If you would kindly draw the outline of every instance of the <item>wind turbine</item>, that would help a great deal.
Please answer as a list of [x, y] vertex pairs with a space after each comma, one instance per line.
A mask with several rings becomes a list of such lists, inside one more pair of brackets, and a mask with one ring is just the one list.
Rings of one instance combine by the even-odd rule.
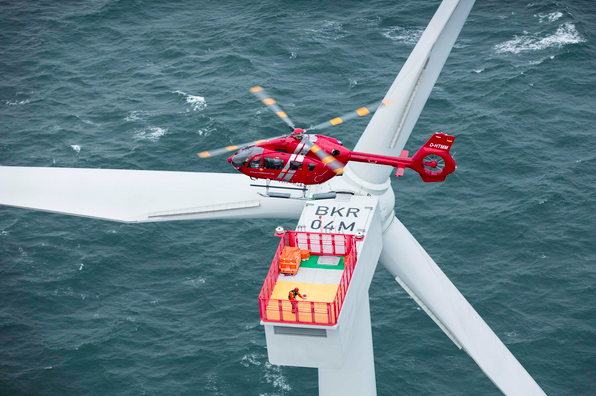
[[[336, 177], [323, 184], [309, 187], [306, 197], [332, 192], [339, 192], [351, 196], [355, 205], [369, 209], [371, 214], [366, 220], [364, 238], [360, 245], [357, 281], [353, 281], [335, 331], [350, 340], [341, 352], [341, 361], [336, 368], [319, 367], [319, 387], [321, 395], [376, 395], [368, 294], [368, 288], [377, 260], [385, 266], [396, 280], [459, 348], [467, 352], [497, 387], [506, 395], [546, 395], [543, 391], [394, 214], [395, 199], [390, 180], [391, 167], [361, 163], [349, 163], [342, 177]], [[299, 199], [282, 199], [260, 195], [247, 177], [238, 174], [90, 169], [16, 167], [0, 167], [0, 204], [10, 206], [128, 223], [185, 220], [265, 218], [286, 218], [299, 219], [298, 230], [309, 228], [306, 223], [317, 214], [314, 205]], [[385, 97], [395, 104], [376, 112], [354, 150], [382, 155], [399, 156], [402, 151], [475, 0], [444, 0]], [[275, 349], [275, 326], [265, 323], [271, 362], [284, 361], [283, 349]], [[317, 348], [317, 343], [306, 340], [304, 346]]]

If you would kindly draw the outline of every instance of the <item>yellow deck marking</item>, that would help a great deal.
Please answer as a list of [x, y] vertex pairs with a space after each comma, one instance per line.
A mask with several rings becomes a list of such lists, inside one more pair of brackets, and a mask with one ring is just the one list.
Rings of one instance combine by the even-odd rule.
[[251, 94], [252, 93], [261, 91], [264, 89], [260, 86], [257, 86], [250, 89]]
[[206, 158], [212, 156], [206, 151], [203, 152], [199, 153], [198, 152], [198, 156], [201, 158]]
[[262, 100], [263, 103], [267, 105], [275, 104], [276, 103], [274, 99], [269, 98], [267, 99]]
[[227, 146], [226, 149], [230, 151], [238, 149], [238, 146], [234, 145], [230, 145], [232, 146]]
[[323, 163], [327, 164], [334, 161], [335, 159], [334, 157], [330, 156], [327, 157], [323, 159], [322, 160]]
[[[308, 296], [306, 301], [321, 302], [333, 302], [339, 285], [327, 284], [320, 284], [306, 283], [287, 281], [278, 281], [276, 285], [271, 298], [274, 299], [288, 300], [288, 293], [296, 287], [300, 288], [300, 293]], [[297, 300], [302, 301], [298, 296]]]
[[[288, 298], [289, 291], [298, 286], [302, 295], [307, 294], [307, 299], [305, 304], [300, 304], [301, 298], [297, 298], [298, 303], [297, 305], [299, 320], [309, 322], [313, 320], [318, 323], [326, 323], [330, 320], [327, 311], [327, 303], [332, 303], [337, 292], [338, 285], [305, 283], [288, 281], [278, 281], [272, 295], [272, 301], [270, 301], [266, 309], [267, 319], [272, 320], [280, 320], [279, 301], [275, 300], [282, 300], [283, 321], [292, 321], [296, 320], [296, 314], [291, 313], [292, 306]], [[331, 321], [335, 321], [333, 310], [331, 309]], [[309, 302], [315, 303], [311, 306]], [[314, 307], [314, 316], [312, 311]]]
[[357, 112], [359, 116], [364, 116], [370, 114], [370, 111], [365, 107], [358, 109], [355, 111]]
[[394, 103], [393, 101], [389, 99], [386, 99], [381, 102], [386, 105], [387, 105], [387, 106], [392, 104]]
[[286, 113], [282, 111], [276, 113], [279, 117], [283, 117], [287, 118], [288, 117]]
[[339, 117], [336, 118], [329, 121], [332, 125], [336, 125], [341, 123], [344, 121]]

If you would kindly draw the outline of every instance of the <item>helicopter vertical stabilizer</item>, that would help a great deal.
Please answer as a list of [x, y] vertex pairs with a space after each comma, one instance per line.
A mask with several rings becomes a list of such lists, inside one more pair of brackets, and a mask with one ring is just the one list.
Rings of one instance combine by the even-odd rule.
[[449, 151], [452, 145], [455, 138], [454, 136], [448, 135], [441, 133], [437, 132], [431, 137], [423, 147], [425, 147], [442, 150]]

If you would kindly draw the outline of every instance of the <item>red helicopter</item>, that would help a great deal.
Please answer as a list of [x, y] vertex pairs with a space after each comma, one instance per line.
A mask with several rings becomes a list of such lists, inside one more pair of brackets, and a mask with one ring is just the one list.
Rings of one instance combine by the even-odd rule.
[[292, 134], [230, 146], [216, 150], [200, 152], [197, 156], [204, 158], [236, 151], [228, 160], [239, 172], [254, 178], [282, 181], [295, 184], [310, 185], [323, 183], [337, 175], [341, 175], [346, 164], [351, 161], [388, 165], [397, 167], [396, 176], [403, 176], [405, 168], [410, 168], [419, 173], [425, 182], [437, 182], [445, 180], [446, 176], [455, 170], [456, 164], [449, 151], [456, 137], [441, 133], [435, 133], [422, 148], [417, 151], [413, 157], [408, 157], [409, 151], [403, 150], [400, 157], [395, 157], [355, 152], [344, 147], [340, 141], [327, 136], [305, 133], [311, 130], [318, 130], [372, 113], [382, 106], [390, 106], [392, 102], [385, 100], [361, 108], [355, 111], [305, 130], [296, 127], [287, 115], [265, 91], [260, 85], [249, 90], [289, 125]]

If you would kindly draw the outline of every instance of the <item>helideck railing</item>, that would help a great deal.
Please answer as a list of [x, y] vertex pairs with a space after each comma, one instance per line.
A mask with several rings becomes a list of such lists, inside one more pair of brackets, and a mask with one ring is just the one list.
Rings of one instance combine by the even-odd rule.
[[[304, 324], [332, 326], [336, 324], [353, 274], [357, 259], [355, 237], [351, 235], [337, 234], [328, 234], [287, 231], [281, 235], [281, 240], [259, 296], [260, 317], [264, 321], [271, 322]], [[330, 302], [304, 301], [291, 301], [287, 299], [271, 299], [280, 271], [279, 258], [285, 246], [298, 247], [303, 250], [310, 249], [312, 254], [323, 256], [342, 256], [344, 261], [344, 268], [334, 300]]]

